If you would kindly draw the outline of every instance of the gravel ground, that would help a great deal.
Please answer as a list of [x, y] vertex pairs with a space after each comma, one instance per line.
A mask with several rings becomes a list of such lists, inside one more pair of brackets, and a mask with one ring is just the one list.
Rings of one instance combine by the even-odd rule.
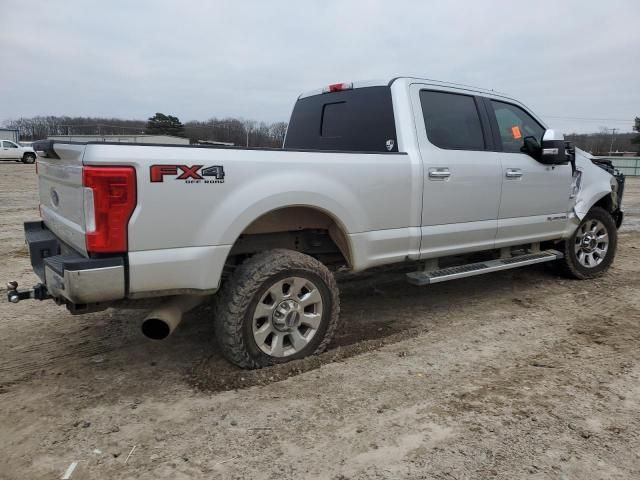
[[[331, 479], [411, 478], [442, 479], [561, 479], [640, 478], [640, 246], [640, 181], [629, 179], [625, 202], [628, 219], [621, 232], [618, 257], [609, 273], [598, 280], [581, 282], [558, 278], [543, 266], [514, 270], [421, 288], [406, 284], [398, 271], [361, 275], [341, 281], [343, 324], [330, 351], [316, 358], [250, 373], [225, 364], [212, 345], [211, 307], [205, 306], [189, 314], [176, 334], [161, 344], [148, 341], [138, 332], [144, 311], [114, 310], [75, 317], [50, 302], [0, 303], [0, 479], [59, 479], [72, 462], [79, 462], [71, 479], [249, 478], [262, 479], [326, 478]], [[3, 162], [0, 166], [0, 274], [28, 286], [36, 282], [22, 240], [21, 223], [37, 217], [35, 167]]]

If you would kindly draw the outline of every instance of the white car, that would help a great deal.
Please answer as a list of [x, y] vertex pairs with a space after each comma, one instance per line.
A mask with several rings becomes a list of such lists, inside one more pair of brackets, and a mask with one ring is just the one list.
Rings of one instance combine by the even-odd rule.
[[23, 146], [15, 142], [7, 140], [0, 140], [0, 160], [12, 160], [30, 164], [35, 162], [36, 158], [36, 153], [32, 147]]
[[339, 294], [333, 271], [339, 270], [362, 271], [376, 266], [403, 263], [416, 270], [406, 275], [409, 283], [423, 285], [544, 262], [555, 262], [565, 274], [582, 279], [598, 276], [609, 268], [616, 252], [617, 232], [623, 217], [621, 206], [624, 178], [579, 150], [574, 151], [522, 103], [493, 91], [417, 78], [397, 78], [376, 82], [335, 84], [300, 96], [294, 107], [283, 149], [98, 143], [44, 142], [34, 145], [41, 157], [38, 162], [41, 220], [24, 224], [32, 264], [42, 283], [23, 291], [13, 282], [8, 283], [8, 301], [52, 298], [76, 314], [110, 307], [148, 305], [148, 299], [165, 298], [143, 321], [142, 330], [150, 338], [163, 339], [177, 327], [184, 312], [214, 295], [216, 299], [215, 325], [218, 345], [225, 357], [243, 368], [256, 368], [320, 352], [327, 347], [338, 324]]

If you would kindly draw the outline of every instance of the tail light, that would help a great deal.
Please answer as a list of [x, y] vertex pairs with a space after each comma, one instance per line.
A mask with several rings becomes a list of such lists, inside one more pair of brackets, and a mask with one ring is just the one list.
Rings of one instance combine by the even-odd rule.
[[94, 253], [122, 253], [128, 250], [127, 232], [129, 220], [136, 206], [136, 176], [134, 167], [100, 167], [84, 166], [83, 170], [84, 204], [86, 243], [87, 251]]

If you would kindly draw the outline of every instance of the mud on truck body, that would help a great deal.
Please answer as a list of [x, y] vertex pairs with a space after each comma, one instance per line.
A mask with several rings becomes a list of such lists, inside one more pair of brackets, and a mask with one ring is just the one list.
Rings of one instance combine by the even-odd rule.
[[33, 269], [42, 282], [24, 291], [14, 282], [8, 284], [8, 301], [52, 299], [75, 315], [111, 307], [142, 306], [157, 302], [141, 326], [148, 338], [164, 339], [178, 326], [184, 312], [213, 297], [215, 303], [214, 321], [217, 343], [224, 356], [239, 367], [257, 368], [324, 351], [338, 325], [339, 293], [334, 275], [337, 270], [359, 271], [396, 263], [415, 267], [406, 276], [411, 284], [423, 285], [545, 262], [554, 262], [563, 273], [582, 280], [605, 273], [613, 261], [622, 213], [623, 176], [569, 145], [520, 102], [494, 91], [418, 78], [397, 78], [377, 82], [341, 83], [301, 95], [294, 106], [283, 149], [61, 142], [53, 141], [36, 143], [41, 219], [24, 224]]

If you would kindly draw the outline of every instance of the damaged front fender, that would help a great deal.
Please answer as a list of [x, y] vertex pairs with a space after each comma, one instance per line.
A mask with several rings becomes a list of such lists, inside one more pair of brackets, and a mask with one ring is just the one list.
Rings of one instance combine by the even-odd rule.
[[591, 160], [591, 156], [582, 150], [576, 149], [576, 169], [581, 175], [581, 179], [578, 191], [575, 197], [575, 203], [573, 207], [574, 212], [578, 219], [582, 220], [596, 203], [605, 197], [610, 196], [611, 202], [611, 212], [616, 211], [620, 209], [618, 191], [618, 183], [615, 177], [603, 169], [594, 164]]

